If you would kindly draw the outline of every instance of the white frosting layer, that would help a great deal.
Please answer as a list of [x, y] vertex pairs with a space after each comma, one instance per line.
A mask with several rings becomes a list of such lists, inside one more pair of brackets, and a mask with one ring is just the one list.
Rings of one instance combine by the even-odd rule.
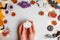
[[31, 22], [27, 21], [24, 23], [24, 27], [27, 28], [31, 27]]

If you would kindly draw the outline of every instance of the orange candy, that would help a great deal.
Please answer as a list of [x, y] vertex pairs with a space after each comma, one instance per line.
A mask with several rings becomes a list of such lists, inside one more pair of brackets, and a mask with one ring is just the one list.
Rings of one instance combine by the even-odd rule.
[[56, 18], [57, 14], [53, 12], [49, 12], [48, 15], [49, 17]]
[[40, 10], [39, 15], [44, 15], [44, 13], [45, 12], [41, 11]]
[[17, 0], [11, 0], [15, 5], [17, 2]]
[[53, 25], [57, 25], [57, 22], [56, 21], [52, 21], [51, 24]]

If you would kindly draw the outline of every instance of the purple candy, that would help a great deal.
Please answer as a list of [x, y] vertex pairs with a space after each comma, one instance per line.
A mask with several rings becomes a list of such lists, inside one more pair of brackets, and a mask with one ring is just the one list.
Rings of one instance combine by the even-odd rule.
[[6, 10], [5, 13], [8, 14], [8, 10]]
[[18, 5], [23, 8], [26, 8], [32, 6], [30, 4], [24, 1], [20, 2], [19, 1]]

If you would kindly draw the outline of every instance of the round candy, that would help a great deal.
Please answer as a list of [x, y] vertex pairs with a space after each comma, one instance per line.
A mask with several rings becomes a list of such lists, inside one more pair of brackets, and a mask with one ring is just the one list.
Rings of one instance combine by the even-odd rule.
[[15, 16], [17, 14], [14, 12], [12, 12], [11, 16]]
[[59, 14], [58, 19], [60, 22], [60, 16]]
[[50, 24], [47, 28], [48, 31], [52, 31], [53, 30], [53, 26], [51, 25]]
[[7, 20], [5, 18], [4, 23], [5, 24], [7, 24]]
[[15, 5], [17, 2], [17, 0], [11, 0]]
[[41, 11], [40, 10], [39, 15], [44, 15], [44, 13], [45, 12]]
[[8, 14], [8, 10], [6, 10], [5, 13]]
[[10, 5], [10, 9], [13, 9], [13, 7], [14, 6]]
[[36, 2], [34, 1], [29, 2], [34, 5]]
[[55, 26], [56, 24], [57, 26], [57, 22], [56, 21], [52, 21], [51, 24]]
[[58, 15], [54, 12], [49, 12], [48, 15], [49, 17], [56, 18], [57, 16]]

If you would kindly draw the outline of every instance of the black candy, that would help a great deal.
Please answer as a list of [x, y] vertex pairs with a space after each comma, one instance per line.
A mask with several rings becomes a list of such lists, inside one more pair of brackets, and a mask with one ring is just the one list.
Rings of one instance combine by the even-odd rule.
[[48, 31], [52, 31], [53, 30], [53, 26], [51, 25], [50, 24], [47, 28]]

